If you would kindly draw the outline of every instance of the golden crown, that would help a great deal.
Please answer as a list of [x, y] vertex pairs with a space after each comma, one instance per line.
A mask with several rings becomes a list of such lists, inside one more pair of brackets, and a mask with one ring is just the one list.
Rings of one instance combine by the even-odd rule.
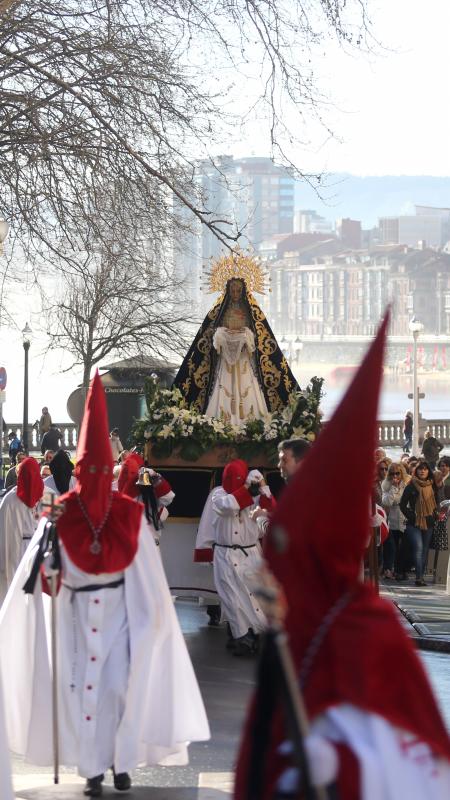
[[208, 278], [209, 292], [224, 292], [228, 280], [235, 278], [241, 279], [245, 282], [247, 290], [251, 292], [265, 293], [266, 289], [266, 273], [261, 264], [255, 257], [238, 251], [234, 251], [228, 255], [220, 258], [214, 261], [207, 273]]

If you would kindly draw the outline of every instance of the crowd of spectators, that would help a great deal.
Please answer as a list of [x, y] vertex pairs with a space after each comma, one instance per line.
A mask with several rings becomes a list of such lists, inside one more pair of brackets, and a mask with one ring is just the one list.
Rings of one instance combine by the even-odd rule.
[[[422, 455], [418, 458], [404, 453], [399, 461], [392, 461], [380, 448], [376, 452], [376, 468], [373, 497], [375, 503], [382, 507], [386, 514], [389, 531], [387, 536], [377, 549], [381, 574], [384, 578], [405, 581], [413, 569], [416, 586], [427, 586], [424, 578], [430, 547], [437, 551], [448, 548], [447, 526], [447, 507], [441, 507], [442, 501], [450, 499], [450, 457], [444, 456], [438, 460], [442, 445], [429, 434], [424, 440]], [[425, 451], [429, 459], [425, 459]]]

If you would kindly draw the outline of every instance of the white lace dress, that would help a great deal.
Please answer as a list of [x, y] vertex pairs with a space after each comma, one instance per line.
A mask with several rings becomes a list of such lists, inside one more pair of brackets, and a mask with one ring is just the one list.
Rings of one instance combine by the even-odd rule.
[[233, 424], [241, 424], [250, 416], [257, 418], [264, 418], [268, 413], [267, 407], [263, 393], [251, 364], [251, 356], [255, 349], [254, 333], [247, 326], [240, 330], [234, 330], [224, 327], [218, 327], [213, 338], [213, 345], [219, 355], [219, 360], [213, 390], [206, 411], [206, 415], [222, 419]]

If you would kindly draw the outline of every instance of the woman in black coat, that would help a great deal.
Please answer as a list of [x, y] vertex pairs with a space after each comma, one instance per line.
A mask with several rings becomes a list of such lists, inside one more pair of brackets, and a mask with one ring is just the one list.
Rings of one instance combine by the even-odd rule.
[[421, 459], [416, 466], [411, 480], [404, 490], [400, 503], [400, 509], [406, 518], [407, 522], [405, 533], [408, 543], [412, 551], [416, 574], [416, 586], [426, 586], [423, 577], [427, 561], [430, 542], [439, 504], [444, 498], [444, 493], [441, 473], [433, 473], [428, 463]]

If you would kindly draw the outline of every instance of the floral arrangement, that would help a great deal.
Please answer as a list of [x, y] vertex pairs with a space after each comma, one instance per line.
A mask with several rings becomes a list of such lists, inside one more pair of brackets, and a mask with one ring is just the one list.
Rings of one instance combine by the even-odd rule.
[[249, 460], [262, 453], [266, 458], [275, 459], [279, 441], [294, 437], [302, 437], [311, 441], [315, 439], [320, 427], [321, 413], [319, 407], [322, 394], [323, 379], [314, 377], [306, 388], [292, 395], [289, 405], [281, 411], [267, 414], [264, 419], [248, 418], [240, 425], [235, 425], [221, 419], [212, 418], [188, 408], [178, 388], [166, 389], [160, 387], [157, 376], [152, 376], [146, 380], [145, 391], [148, 415], [135, 423], [132, 434], [135, 445], [142, 446], [150, 441], [155, 457], [164, 458], [176, 453], [184, 460], [195, 461], [202, 455], [218, 445], [231, 445], [239, 457]]

